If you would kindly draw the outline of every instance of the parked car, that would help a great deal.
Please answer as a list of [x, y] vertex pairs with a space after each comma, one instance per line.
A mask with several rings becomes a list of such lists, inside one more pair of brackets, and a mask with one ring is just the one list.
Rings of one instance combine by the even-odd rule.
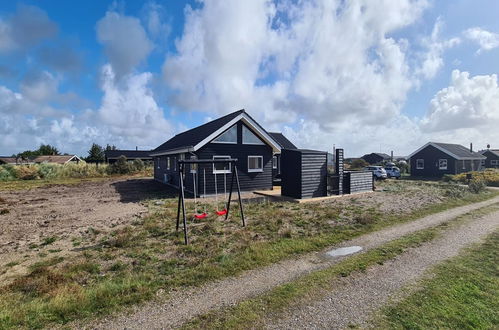
[[374, 177], [378, 180], [382, 180], [387, 178], [387, 173], [383, 167], [381, 166], [369, 166], [365, 168], [365, 170], [373, 172]]
[[401, 175], [400, 169], [399, 168], [395, 166], [390, 166], [392, 167], [386, 167], [384, 168], [387, 174], [387, 177], [390, 178], [394, 178], [399, 179]]

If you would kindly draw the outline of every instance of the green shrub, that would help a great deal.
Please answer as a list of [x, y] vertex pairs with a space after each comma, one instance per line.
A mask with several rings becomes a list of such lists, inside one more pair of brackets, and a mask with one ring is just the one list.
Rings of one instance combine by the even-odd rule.
[[143, 161], [139, 159], [135, 159], [132, 164], [133, 168], [133, 170], [139, 172], [139, 171], [143, 171], [145, 167], [145, 165]]
[[15, 174], [13, 174], [9, 169], [9, 167], [13, 167], [10, 165], [1, 165], [0, 168], [0, 181], [8, 181], [16, 179]]
[[54, 178], [58, 176], [61, 168], [61, 165], [55, 164], [42, 164], [38, 165], [38, 173], [41, 179], [49, 179]]
[[108, 166], [108, 173], [111, 174], [127, 174], [132, 172], [133, 170], [133, 164], [130, 164], [125, 156], [120, 156], [116, 162]]
[[473, 193], [477, 193], [476, 194], [480, 193], [484, 191], [486, 187], [486, 183], [484, 179], [479, 177], [475, 177], [471, 179], [468, 185], [469, 190]]
[[38, 172], [38, 168], [35, 166], [18, 166], [16, 167], [15, 168], [15, 175], [17, 179], [24, 180], [31, 180], [36, 179], [39, 177]]

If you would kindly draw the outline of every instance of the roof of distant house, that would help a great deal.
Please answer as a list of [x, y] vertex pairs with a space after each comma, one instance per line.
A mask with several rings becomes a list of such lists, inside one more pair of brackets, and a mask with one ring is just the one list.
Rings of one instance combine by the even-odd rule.
[[279, 132], [269, 132], [269, 133], [279, 144], [283, 149], [297, 149], [297, 147], [288, 139], [281, 133]]
[[120, 156], [124, 156], [128, 159], [151, 159], [150, 152], [151, 154], [151, 150], [106, 150], [105, 153], [107, 159], [116, 159], [120, 157]]
[[483, 154], [488, 151], [494, 154], [499, 157], [499, 149], [488, 149], [480, 151], [481, 154]]
[[475, 159], [482, 159], [487, 158], [478, 152], [472, 151], [468, 148], [458, 144], [441, 143], [435, 142], [429, 142], [411, 154], [409, 158], [411, 157], [423, 149], [431, 145], [436, 148], [454, 158], [458, 160]]
[[200, 148], [214, 139], [238, 121], [241, 120], [246, 124], [250, 126], [256, 131], [260, 138], [272, 146], [275, 151], [280, 151], [280, 146], [278, 142], [246, 112], [242, 109], [196, 127], [176, 135], [152, 151], [151, 154], [156, 155], [181, 152], [192, 151], [196, 151]]
[[12, 157], [0, 157], [0, 163], [11, 164], [16, 164], [17, 162], [16, 158]]
[[383, 153], [372, 153], [364, 155], [361, 158], [371, 155], [376, 155], [384, 159], [388, 159], [392, 158], [387, 154]]
[[32, 160], [35, 163], [48, 163], [65, 164], [75, 159], [77, 161], [81, 161], [81, 160], [78, 156], [74, 155], [46, 155], [42, 156], [38, 156]]

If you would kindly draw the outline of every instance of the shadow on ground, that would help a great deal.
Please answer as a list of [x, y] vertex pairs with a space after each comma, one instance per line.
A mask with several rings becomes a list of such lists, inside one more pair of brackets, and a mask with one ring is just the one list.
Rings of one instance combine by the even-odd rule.
[[133, 203], [151, 199], [174, 198], [178, 196], [178, 191], [172, 187], [158, 182], [152, 179], [128, 179], [130, 180], [116, 182], [112, 184], [120, 196], [120, 201], [126, 203]]

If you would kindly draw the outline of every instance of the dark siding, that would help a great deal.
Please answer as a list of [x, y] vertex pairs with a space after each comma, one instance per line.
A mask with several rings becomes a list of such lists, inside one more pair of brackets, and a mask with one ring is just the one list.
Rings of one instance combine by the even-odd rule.
[[347, 194], [362, 192], [373, 191], [373, 173], [369, 171], [360, 171], [356, 172], [344, 172], [344, 193]]
[[273, 156], [276, 156], [277, 160], [277, 167], [275, 170], [273, 167], [272, 172], [272, 174], [273, 178], [277, 178], [275, 177], [280, 174], [280, 159], [281, 155], [280, 154], [276, 154]]
[[[440, 177], [446, 174], [454, 174], [459, 173], [463, 170], [456, 169], [456, 162], [454, 158], [436, 148], [431, 145], [429, 145], [416, 154], [410, 158], [410, 167], [412, 176], [429, 177]], [[439, 166], [439, 159], [447, 159], [447, 170], [440, 170], [438, 164]], [[424, 169], [416, 169], [416, 159], [424, 159]]]
[[492, 165], [492, 160], [494, 160], [497, 162], [495, 163], [499, 162], [499, 156], [490, 151], [486, 151], [482, 154], [487, 158], [484, 165], [486, 168], [499, 168], [499, 164]]
[[368, 154], [361, 157], [363, 159], [367, 162], [372, 165], [377, 164], [379, 164], [383, 162], [384, 158], [379, 155], [378, 155], [374, 153], [370, 153], [372, 154]]
[[281, 154], [282, 166], [281, 165], [282, 188], [282, 195], [298, 198], [307, 198], [325, 196], [327, 195], [327, 153], [325, 152], [306, 150], [288, 150], [284, 149]]

